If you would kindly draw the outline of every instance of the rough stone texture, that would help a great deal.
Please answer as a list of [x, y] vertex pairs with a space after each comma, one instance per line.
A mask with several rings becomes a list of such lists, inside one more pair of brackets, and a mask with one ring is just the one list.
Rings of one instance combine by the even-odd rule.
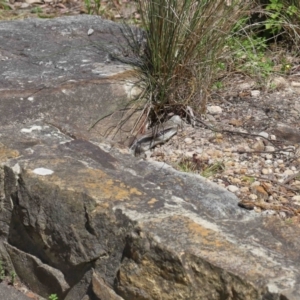
[[[14, 122], [25, 122], [29, 119], [42, 119], [52, 123], [66, 133], [79, 137], [91, 137], [108, 136], [114, 138], [118, 141], [123, 141], [129, 134], [129, 130], [140, 114], [129, 109], [128, 99], [132, 99], [138, 93], [136, 73], [133, 67], [119, 62], [115, 60], [108, 62], [107, 58], [110, 51], [120, 51], [126, 47], [120, 26], [115, 23], [103, 20], [99, 17], [86, 16], [82, 15], [52, 20], [32, 19], [21, 21], [0, 23], [0, 90], [1, 96], [0, 109], [1, 113], [0, 124], [2, 125]], [[127, 117], [128, 119], [119, 131], [114, 129], [119, 122]], [[89, 132], [87, 131], [100, 118], [105, 118]], [[94, 31], [92, 35], [87, 34], [91, 27]]]
[[32, 299], [26, 296], [19, 291], [18, 291], [12, 287], [6, 286], [5, 284], [1, 283], [0, 284], [0, 299], [11, 300], [32, 300]]
[[40, 295], [46, 297], [54, 292], [53, 291], [54, 289], [57, 293], [58, 297], [62, 298], [64, 296], [65, 292], [69, 290], [70, 286], [65, 281], [63, 273], [57, 269], [53, 268], [46, 264], [44, 264], [36, 257], [29, 254], [25, 253], [14, 247], [7, 244], [5, 246], [13, 264], [16, 272], [26, 285]]
[[99, 300], [123, 300], [123, 298], [117, 295], [111, 288], [107, 286], [103, 279], [95, 271], [93, 274], [92, 281], [92, 285], [94, 294], [98, 297]]
[[[107, 295], [128, 300], [164, 299], [239, 300], [300, 300], [299, 281], [300, 276], [299, 243], [300, 226], [246, 211], [238, 207], [238, 200], [234, 195], [199, 176], [176, 171], [164, 163], [151, 163], [131, 157], [125, 150], [115, 148], [94, 136], [92, 141], [66, 132], [48, 123], [40, 116], [51, 111], [64, 121], [72, 120], [80, 125], [90, 123], [90, 110], [81, 115], [86, 107], [100, 109], [103, 99], [93, 100], [86, 89], [81, 95], [76, 88], [79, 84], [72, 86], [82, 98], [74, 105], [77, 94], [67, 98], [54, 97], [39, 102], [26, 100], [29, 96], [30, 84], [36, 89], [35, 83], [25, 82], [30, 74], [20, 74], [20, 82], [10, 76], [14, 65], [7, 62], [6, 75], [1, 79], [3, 95], [0, 99], [1, 112], [0, 161], [0, 256], [7, 270], [15, 270], [19, 278], [42, 296], [48, 296], [45, 278], [52, 282], [51, 293], [55, 293], [68, 300], [98, 299]], [[61, 25], [66, 31], [75, 29], [75, 18], [67, 18], [48, 21], [34, 20], [16, 24], [16, 34], [24, 27], [24, 35], [19, 35], [20, 41], [26, 34], [26, 26], [48, 27], [48, 31]], [[0, 23], [0, 30], [8, 37], [14, 36], [13, 26], [9, 23]], [[92, 17], [84, 17], [85, 22], [95, 22], [95, 29], [102, 22]], [[56, 80], [58, 70], [53, 68], [53, 74], [46, 80], [50, 83]], [[14, 96], [19, 89], [20, 96], [9, 97], [9, 85]], [[12, 44], [12, 50], [5, 55], [16, 54]], [[77, 76], [79, 72], [72, 70], [68, 73]], [[87, 32], [89, 25], [77, 34]], [[105, 95], [97, 83], [98, 92]], [[30, 271], [33, 275], [31, 280], [27, 277]], [[114, 92], [110, 89], [107, 93], [108, 97]], [[25, 99], [18, 101], [23, 93]], [[47, 70], [45, 64], [41, 70]], [[23, 91], [20, 84], [23, 80]]]

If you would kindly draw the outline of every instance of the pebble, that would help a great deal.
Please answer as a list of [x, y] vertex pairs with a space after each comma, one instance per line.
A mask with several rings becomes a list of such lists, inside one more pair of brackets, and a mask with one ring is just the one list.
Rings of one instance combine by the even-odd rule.
[[275, 151], [275, 147], [271, 146], [266, 146], [265, 149], [265, 151], [270, 151], [271, 152]]
[[260, 95], [260, 91], [258, 90], [253, 90], [250, 92], [252, 98], [253, 97], [259, 97]]
[[283, 174], [285, 175], [289, 175], [287, 176], [292, 175], [294, 174], [294, 171], [289, 169], [288, 169], [286, 170], [285, 170]]
[[229, 185], [228, 187], [227, 185], [227, 188], [230, 192], [235, 193], [239, 191], [239, 188], [237, 186], [233, 185]]
[[252, 149], [255, 151], [264, 151], [265, 146], [264, 145], [263, 141], [261, 140], [256, 141], [252, 146]]
[[209, 106], [208, 105], [207, 110], [211, 115], [214, 115], [221, 114], [223, 110], [222, 109], [220, 106]]
[[189, 145], [190, 144], [194, 143], [193, 142], [193, 139], [192, 139], [188, 137], [184, 139], [184, 142]]
[[297, 202], [295, 203], [300, 204], [300, 195], [297, 195], [292, 197], [292, 201]]
[[[176, 168], [179, 161], [184, 157], [188, 158], [190, 162], [195, 153], [202, 167], [197, 171], [199, 174], [205, 169], [216, 164], [216, 162], [222, 161], [225, 168], [219, 170], [209, 178], [229, 191], [245, 199], [252, 201], [267, 201], [280, 204], [289, 203], [294, 203], [300, 206], [300, 195], [298, 195], [291, 190], [286, 190], [275, 183], [277, 182], [284, 182], [285, 179], [299, 171], [296, 160], [291, 161], [289, 158], [291, 153], [284, 149], [287, 145], [283, 144], [283, 151], [286, 153], [246, 153], [252, 151], [263, 151], [274, 152], [277, 148], [268, 142], [263, 138], [269, 138], [276, 141], [276, 136], [263, 131], [259, 133], [260, 137], [249, 137], [236, 135], [232, 136], [226, 134], [216, 133], [204, 128], [198, 129], [188, 125], [183, 130], [178, 132], [176, 138], [172, 138], [167, 144], [163, 144], [158, 150], [165, 155], [160, 155], [154, 156], [154, 160], [169, 162]], [[232, 119], [237, 119], [237, 115], [231, 114], [230, 118], [226, 119], [227, 108], [222, 111], [223, 105], [218, 106], [210, 105], [206, 117], [205, 122], [214, 123], [209, 121], [218, 119], [220, 114], [224, 112], [225, 122]], [[300, 180], [293, 179], [287, 184], [300, 189]], [[245, 112], [244, 121], [250, 120], [253, 116]], [[274, 181], [267, 181], [269, 176]], [[261, 176], [265, 180], [258, 181]], [[264, 211], [263, 209], [257, 208], [257, 211]], [[245, 151], [243, 154], [237, 151]]]
[[261, 132], [257, 135], [259, 135], [265, 138], [269, 138], [269, 134], [266, 132]]
[[249, 199], [253, 200], [253, 201], [257, 200], [258, 196], [254, 194], [250, 194], [249, 197]]

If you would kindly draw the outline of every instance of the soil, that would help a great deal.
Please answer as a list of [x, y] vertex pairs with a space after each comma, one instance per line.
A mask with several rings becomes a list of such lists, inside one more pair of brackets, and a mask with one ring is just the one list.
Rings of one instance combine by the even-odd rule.
[[177, 135], [168, 142], [147, 154], [147, 159], [163, 161], [182, 171], [199, 173], [236, 194], [240, 200], [239, 204], [242, 208], [251, 209], [261, 212], [297, 221], [300, 209], [300, 75], [290, 75], [285, 78], [281, 77], [273, 78], [273, 81], [279, 83], [276, 90], [263, 92], [255, 89], [256, 83], [244, 76], [238, 76], [229, 90], [222, 92], [215, 93], [208, 105], [206, 114], [195, 122], [195, 126], [189, 125], [179, 131]]

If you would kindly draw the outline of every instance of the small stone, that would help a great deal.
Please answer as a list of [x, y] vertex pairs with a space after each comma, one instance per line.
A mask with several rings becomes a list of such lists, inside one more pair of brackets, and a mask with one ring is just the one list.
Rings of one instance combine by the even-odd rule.
[[269, 152], [273, 151], [271, 152], [275, 151], [275, 147], [271, 146], [266, 146], [265, 149], [265, 151], [271, 151]]
[[268, 195], [269, 196], [265, 189], [261, 186], [256, 186], [252, 187], [252, 193], [257, 195], [260, 199], [261, 198], [265, 200], [268, 199]]
[[22, 3], [20, 6], [21, 9], [24, 9], [29, 7], [31, 5], [27, 3]]
[[228, 187], [227, 185], [227, 188], [230, 192], [235, 193], [239, 191], [239, 188], [237, 186], [233, 185], [229, 185]]
[[287, 176], [292, 175], [295, 174], [293, 173], [295, 172], [289, 169], [288, 169], [284, 171], [284, 175], [289, 175]]
[[210, 114], [214, 115], [221, 114], [222, 112], [222, 108], [219, 106], [208, 106], [207, 109]]
[[188, 145], [193, 143], [193, 139], [189, 138], [185, 138], [184, 141], [187, 145], [188, 143]]
[[269, 134], [266, 132], [261, 132], [257, 135], [259, 135], [265, 138], [269, 138]]
[[251, 93], [251, 97], [259, 97], [260, 95], [260, 91], [258, 90], [252, 90]]
[[257, 200], [258, 196], [254, 194], [250, 194], [249, 197], [249, 199], [253, 200], [253, 201]]
[[262, 209], [259, 207], [254, 207], [254, 211], [258, 213], [261, 213]]
[[241, 120], [235, 119], [231, 119], [229, 122], [230, 125], [237, 126], [242, 126], [243, 125], [243, 121]]
[[264, 145], [263, 141], [261, 140], [256, 141], [252, 146], [252, 149], [255, 151], [264, 151], [265, 146]]
[[297, 195], [292, 197], [292, 201], [296, 202], [295, 203], [299, 205], [300, 203], [300, 195]]
[[246, 174], [248, 169], [246, 168], [241, 168], [240, 170], [240, 174]]
[[280, 217], [284, 219], [286, 218], [286, 213], [282, 211], [280, 211], [279, 214]]
[[240, 190], [241, 193], [248, 193], [249, 191], [249, 187], [245, 186], [243, 187], [241, 187]]
[[235, 184], [240, 184], [241, 182], [242, 181], [238, 178], [234, 177], [235, 178], [232, 178], [231, 182]]
[[276, 140], [276, 136], [274, 135], [270, 135], [270, 139], [272, 140]]
[[267, 168], [263, 168], [261, 171], [261, 173], [265, 175], [269, 174], [269, 170]]

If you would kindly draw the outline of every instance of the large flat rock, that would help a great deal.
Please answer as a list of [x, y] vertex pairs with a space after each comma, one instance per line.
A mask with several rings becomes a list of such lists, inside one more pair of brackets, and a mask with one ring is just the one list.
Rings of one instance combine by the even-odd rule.
[[[237, 205], [238, 200], [234, 195], [199, 176], [179, 172], [166, 165], [139, 160], [105, 143], [99, 144], [63, 135], [58, 129], [40, 121], [25, 125], [20, 124], [3, 127], [1, 139], [0, 157], [2, 162], [1, 181], [2, 208], [1, 223], [2, 240], [6, 242], [2, 255], [18, 271], [21, 263], [29, 269], [34, 255], [41, 265], [32, 271], [44, 269], [47, 264], [51, 272], [51, 278], [58, 274], [55, 282], [60, 282], [53, 292], [67, 299], [82, 299], [92, 281], [91, 268], [104, 280], [105, 285], [124, 299], [299, 299], [299, 257], [298, 226], [270, 217], [265, 217], [240, 209]], [[37, 275], [34, 284], [19, 270], [18, 274], [24, 282], [44, 296], [48, 291]], [[83, 277], [85, 284], [80, 283]]]
[[[117, 51], [122, 53], [127, 46], [123, 32], [128, 32], [122, 26], [109, 21], [103, 20], [99, 17], [82, 15], [54, 19], [56, 20], [28, 19], [23, 21], [7, 22], [0, 22], [0, 108], [1, 114], [0, 125], [23, 122], [39, 119], [52, 123], [71, 135], [97, 139], [103, 136], [113, 138], [118, 141], [124, 141], [131, 133], [132, 125], [139, 117], [141, 113], [132, 111], [130, 102], [138, 93], [136, 69], [128, 64], [121, 63], [116, 60], [110, 61], [109, 55]], [[92, 130], [88, 131], [99, 119], [103, 119]], [[89, 30], [93, 30], [92, 35], [88, 34]]]
[[[229, 192], [199, 176], [176, 171], [166, 164], [146, 162], [131, 156], [125, 148], [120, 148], [100, 138], [109, 126], [100, 122], [92, 133], [85, 130], [99, 117], [111, 114], [123, 104], [125, 109], [130, 97], [128, 87], [134, 87], [132, 74], [134, 68], [116, 61], [106, 62], [107, 46], [123, 44], [119, 26], [88, 15], [51, 20], [31, 20], [0, 23], [0, 93], [0, 256], [6, 270], [15, 270], [19, 278], [31, 289], [47, 299], [50, 292], [65, 300], [120, 299], [133, 300], [164, 299], [234, 300], [300, 300], [299, 226], [274, 217], [262, 216], [239, 208], [237, 198]], [[91, 28], [95, 31], [90, 37], [86, 34]], [[94, 45], [103, 42], [105, 47]]]

